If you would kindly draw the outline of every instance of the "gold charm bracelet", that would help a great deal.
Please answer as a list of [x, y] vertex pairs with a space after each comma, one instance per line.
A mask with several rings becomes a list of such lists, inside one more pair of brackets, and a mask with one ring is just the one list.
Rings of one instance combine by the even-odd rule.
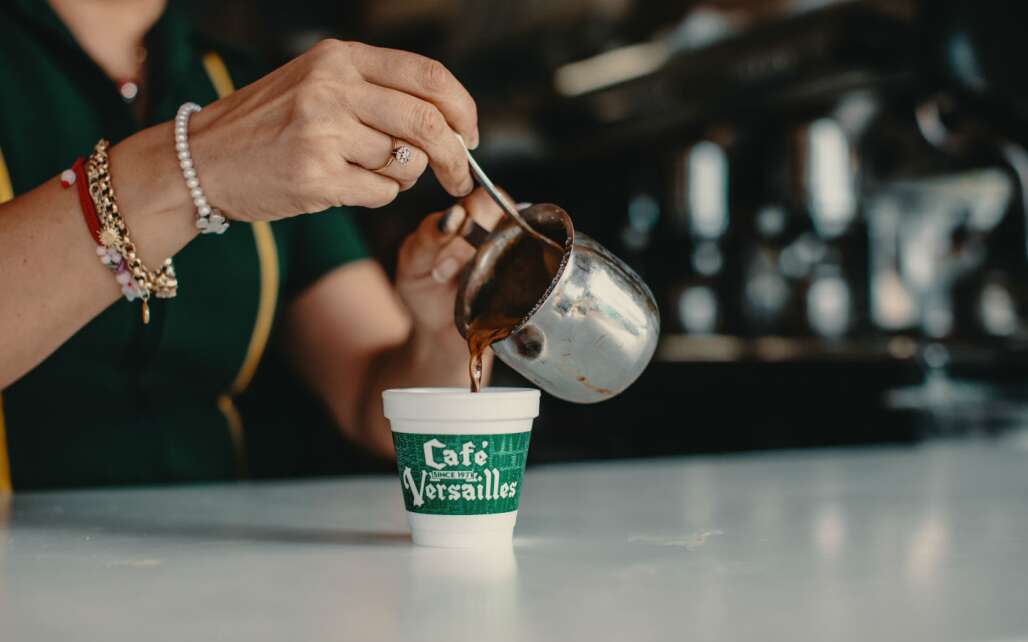
[[149, 323], [150, 315], [148, 302], [151, 296], [166, 299], [175, 297], [177, 293], [177, 282], [172, 259], [167, 258], [157, 271], [150, 270], [142, 262], [131, 239], [125, 222], [119, 211], [111, 180], [108, 151], [109, 145], [107, 140], [101, 139], [88, 159], [85, 166], [89, 194], [94, 206], [99, 226], [99, 241], [109, 256], [117, 254], [122, 260], [112, 264], [123, 293], [129, 301], [140, 299], [142, 303], [142, 316], [144, 324]]

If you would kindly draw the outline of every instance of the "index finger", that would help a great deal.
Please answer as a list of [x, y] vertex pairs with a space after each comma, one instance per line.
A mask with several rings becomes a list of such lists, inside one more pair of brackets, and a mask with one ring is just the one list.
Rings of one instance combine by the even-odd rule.
[[474, 100], [464, 87], [444, 65], [435, 60], [410, 52], [358, 44], [353, 49], [352, 62], [364, 78], [372, 83], [414, 95], [432, 103], [438, 108], [452, 128], [467, 140], [471, 149], [477, 148], [479, 140], [477, 121], [477, 110]]

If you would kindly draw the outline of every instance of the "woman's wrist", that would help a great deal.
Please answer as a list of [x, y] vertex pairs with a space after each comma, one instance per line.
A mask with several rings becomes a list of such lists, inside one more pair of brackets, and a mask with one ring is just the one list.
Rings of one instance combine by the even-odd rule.
[[114, 189], [118, 195], [120, 210], [133, 232], [136, 244], [142, 256], [155, 263], [175, 254], [197, 235], [193, 212], [192, 200], [184, 182], [174, 146], [174, 126], [171, 121], [141, 131], [113, 147], [110, 152], [111, 173]]

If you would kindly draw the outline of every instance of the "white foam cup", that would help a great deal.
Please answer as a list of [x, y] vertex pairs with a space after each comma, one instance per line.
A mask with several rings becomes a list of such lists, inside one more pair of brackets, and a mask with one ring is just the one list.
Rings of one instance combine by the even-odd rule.
[[414, 542], [418, 545], [455, 548], [501, 546], [510, 546], [520, 500], [523, 474], [533, 420], [539, 412], [539, 390], [524, 388], [485, 388], [479, 394], [456, 388], [411, 388], [388, 390], [383, 393], [384, 413], [390, 422], [396, 448], [401, 487]]

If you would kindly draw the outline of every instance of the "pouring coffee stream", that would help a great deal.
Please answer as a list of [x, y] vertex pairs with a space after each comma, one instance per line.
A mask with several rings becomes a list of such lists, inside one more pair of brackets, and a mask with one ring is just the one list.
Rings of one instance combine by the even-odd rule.
[[494, 240], [494, 246], [503, 249], [489, 269], [488, 282], [480, 290], [472, 307], [472, 315], [467, 324], [466, 337], [469, 349], [469, 372], [472, 392], [480, 391], [482, 372], [482, 356], [489, 346], [508, 337], [528, 317], [555, 277], [562, 263], [564, 251], [557, 252], [550, 245], [541, 243], [521, 232], [523, 228], [513, 228], [514, 234], [506, 238], [501, 236], [499, 244]]

